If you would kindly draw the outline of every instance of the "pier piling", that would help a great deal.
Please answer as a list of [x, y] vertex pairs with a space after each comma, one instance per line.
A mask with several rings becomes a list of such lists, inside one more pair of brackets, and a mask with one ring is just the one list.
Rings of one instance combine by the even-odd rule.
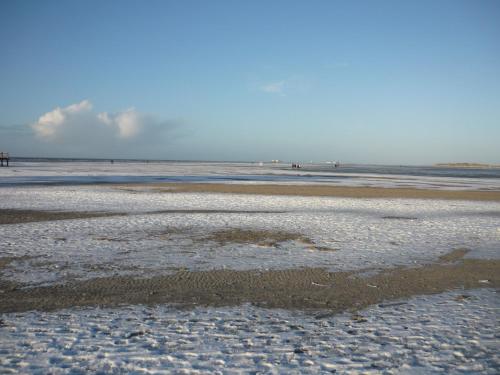
[[9, 165], [9, 153], [7, 152], [0, 152], [0, 167], [4, 167], [4, 161], [7, 168]]

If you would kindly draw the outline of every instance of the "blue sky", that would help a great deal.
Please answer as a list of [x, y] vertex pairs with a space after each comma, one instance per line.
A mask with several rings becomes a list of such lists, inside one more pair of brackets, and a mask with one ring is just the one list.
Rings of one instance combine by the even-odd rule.
[[415, 164], [470, 161], [500, 164], [500, 1], [122, 1], [4, 1], [0, 5], [0, 148], [17, 155], [32, 156], [221, 160], [335, 160], [364, 163]]

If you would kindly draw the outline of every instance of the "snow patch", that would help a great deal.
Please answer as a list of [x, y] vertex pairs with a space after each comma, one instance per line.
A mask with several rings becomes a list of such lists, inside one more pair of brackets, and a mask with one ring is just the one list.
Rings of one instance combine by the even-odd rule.
[[0, 372], [88, 373], [93, 372], [217, 373], [246, 373], [253, 371], [272, 373], [310, 374], [340, 372], [433, 373], [437, 372], [454, 373], [458, 372], [496, 374], [500, 369], [498, 350], [500, 304], [497, 292], [491, 289], [483, 289], [464, 292], [458, 291], [429, 296], [416, 297], [407, 301], [371, 307], [354, 315], [348, 313], [334, 316], [319, 313], [263, 309], [248, 305], [231, 308], [210, 308], [198, 307], [191, 310], [178, 310], [171, 306], [124, 306], [120, 308], [101, 308], [69, 309], [54, 312], [35, 312], [3, 314], [0, 329]]

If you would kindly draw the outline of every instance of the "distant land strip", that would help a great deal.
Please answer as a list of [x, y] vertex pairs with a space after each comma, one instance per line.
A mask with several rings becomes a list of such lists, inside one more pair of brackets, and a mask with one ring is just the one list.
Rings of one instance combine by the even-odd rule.
[[436, 167], [457, 168], [481, 168], [479, 169], [486, 168], [484, 169], [493, 168], [498, 169], [500, 166], [499, 164], [493, 164], [473, 163], [438, 163], [433, 165]]
[[155, 183], [151, 184], [134, 184], [120, 185], [119, 188], [123, 188], [129, 190], [139, 191], [143, 190], [160, 192], [179, 193], [191, 192], [270, 195], [299, 196], [324, 196], [354, 198], [399, 198], [422, 199], [464, 200], [479, 201], [500, 201], [500, 191], [486, 190], [448, 190], [405, 188], [354, 187], [333, 186], [323, 185], [295, 185], [261, 184], [185, 183]]

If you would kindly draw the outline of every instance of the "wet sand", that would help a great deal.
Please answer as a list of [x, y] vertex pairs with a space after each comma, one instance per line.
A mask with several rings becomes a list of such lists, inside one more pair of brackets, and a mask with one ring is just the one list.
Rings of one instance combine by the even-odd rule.
[[[330, 313], [364, 308], [369, 305], [422, 294], [440, 293], [449, 289], [487, 287], [499, 288], [500, 284], [500, 260], [462, 259], [467, 252], [464, 248], [457, 250], [440, 258], [439, 262], [414, 268], [396, 268], [377, 272], [340, 272], [332, 273], [320, 268], [261, 271], [245, 271], [223, 270], [195, 272], [180, 271], [175, 274], [144, 279], [129, 277], [111, 277], [80, 281], [71, 281], [61, 285], [27, 288], [22, 285], [0, 279], [0, 312], [12, 312], [34, 310], [52, 310], [77, 306], [117, 306], [125, 304], [150, 304], [171, 303], [186, 307], [195, 305], [226, 306], [250, 303], [260, 306], [277, 308], [326, 310]], [[191, 192], [348, 197], [359, 198], [399, 198], [454, 199], [500, 201], [500, 191], [454, 191], [407, 189], [338, 187], [314, 185], [244, 185], [222, 184], [141, 184], [126, 186], [126, 190], [166, 192]], [[0, 224], [85, 218], [121, 215], [125, 213], [40, 211], [2, 209], [0, 213]], [[270, 245], [288, 240], [298, 240], [308, 243], [308, 238], [292, 237], [286, 233], [251, 233], [241, 230], [212, 232], [210, 240], [224, 244], [229, 242], [248, 243], [267, 241]], [[0, 260], [0, 270], [6, 267], [14, 258]], [[185, 211], [173, 210], [160, 213]]]
[[91, 212], [75, 212], [55, 211], [33, 210], [4, 209], [0, 209], [0, 225], [5, 224], [15, 224], [31, 222], [49, 221], [58, 220], [79, 219], [110, 216], [123, 215], [125, 214], [121, 213]]
[[462, 259], [467, 250], [458, 249], [433, 264], [412, 268], [396, 268], [381, 271], [375, 274], [365, 272], [340, 272], [332, 273], [320, 268], [312, 268], [268, 271], [245, 271], [223, 270], [197, 272], [181, 271], [171, 275], [142, 279], [127, 277], [100, 278], [84, 281], [75, 281], [53, 286], [28, 288], [6, 281], [0, 281], [0, 312], [16, 312], [32, 310], [52, 310], [77, 306], [117, 306], [125, 304], [155, 304], [170, 303], [185, 307], [198, 305], [215, 306], [227, 306], [249, 303], [259, 306], [274, 308], [326, 310], [327, 314], [348, 310], [354, 311], [370, 305], [422, 294], [432, 294], [458, 288], [463, 289], [483, 287], [498, 288], [500, 284], [500, 260]]
[[314, 244], [312, 240], [300, 234], [282, 231], [264, 230], [256, 230], [232, 228], [233, 229], [225, 229], [213, 232], [202, 240], [205, 241], [212, 241], [216, 242], [222, 246], [229, 243], [238, 244], [256, 244], [264, 246], [276, 246], [280, 243], [288, 241], [299, 241], [305, 244], [312, 245]]
[[337, 197], [360, 198], [403, 198], [426, 199], [461, 200], [484, 201], [500, 201], [500, 191], [466, 191], [427, 189], [404, 188], [347, 187], [323, 185], [289, 185], [267, 184], [220, 184], [198, 183], [153, 183], [151, 184], [137, 184], [117, 185], [116, 188], [134, 191], [179, 192], [229, 193], [236, 194], [284, 195], [294, 196], [314, 196]]
[[191, 209], [181, 210], [177, 209], [171, 210], [162, 210], [147, 212], [130, 213], [118, 212], [106, 212], [84, 211], [59, 211], [37, 210], [1, 209], [0, 210], [0, 225], [5, 224], [14, 224], [60, 220], [80, 219], [117, 216], [152, 214], [178, 214], [183, 213], [187, 214], [208, 213], [231, 213], [244, 214], [267, 213], [279, 213], [284, 211], [268, 211], [258, 210], [254, 211], [248, 210], [221, 210], [199, 209]]

